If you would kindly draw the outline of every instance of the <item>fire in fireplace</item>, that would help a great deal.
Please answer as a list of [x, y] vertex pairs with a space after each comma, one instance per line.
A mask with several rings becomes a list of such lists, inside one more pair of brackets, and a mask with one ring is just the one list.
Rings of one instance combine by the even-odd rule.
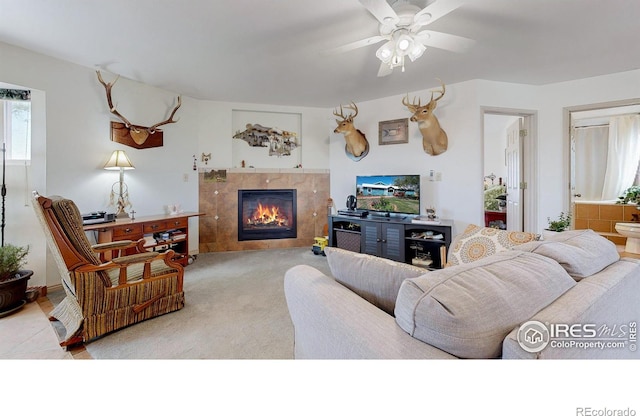
[[277, 190], [238, 190], [238, 241], [292, 238], [296, 238], [297, 234], [296, 225], [296, 189], [281, 189]]

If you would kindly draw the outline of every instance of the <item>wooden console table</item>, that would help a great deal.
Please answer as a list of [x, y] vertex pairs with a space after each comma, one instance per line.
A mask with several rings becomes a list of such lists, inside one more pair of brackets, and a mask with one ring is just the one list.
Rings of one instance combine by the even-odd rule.
[[175, 259], [185, 266], [189, 262], [189, 249], [188, 236], [189, 232], [188, 219], [192, 217], [206, 215], [199, 212], [187, 212], [174, 215], [160, 215], [141, 217], [132, 219], [119, 219], [114, 222], [85, 225], [84, 231], [97, 233], [96, 243], [104, 243], [125, 240], [134, 240], [145, 239], [145, 248], [150, 251], [160, 251], [171, 249], [177, 253]]

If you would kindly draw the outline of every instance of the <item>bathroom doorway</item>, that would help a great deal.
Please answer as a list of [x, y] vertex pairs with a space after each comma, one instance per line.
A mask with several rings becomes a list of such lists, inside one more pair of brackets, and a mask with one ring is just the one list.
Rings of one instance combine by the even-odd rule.
[[[575, 202], [607, 202], [614, 203], [627, 187], [640, 184], [638, 172], [640, 165], [640, 157], [625, 158], [624, 155], [640, 152], [640, 146], [637, 129], [637, 124], [640, 117], [640, 99], [601, 103], [565, 108], [566, 140], [570, 149], [569, 172], [570, 206], [574, 212]], [[617, 142], [611, 142], [615, 137]], [[611, 169], [612, 164], [616, 169]], [[629, 123], [635, 123], [635, 127]]]
[[526, 231], [537, 232], [535, 199], [533, 195], [535, 191], [536, 166], [534, 157], [536, 146], [536, 111], [482, 107], [483, 131], [483, 209], [485, 226], [489, 226], [512, 231]]

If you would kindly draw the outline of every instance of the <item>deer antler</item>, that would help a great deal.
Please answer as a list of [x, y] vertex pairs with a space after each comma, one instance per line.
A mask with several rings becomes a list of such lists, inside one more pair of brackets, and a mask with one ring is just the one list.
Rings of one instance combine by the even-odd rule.
[[408, 92], [406, 96], [407, 97], [403, 97], [402, 102], [402, 104], [409, 108], [412, 112], [414, 112], [418, 109], [417, 108], [421, 106], [421, 102], [420, 98], [418, 98], [418, 102], [416, 105], [415, 100], [415, 96], [413, 99], [411, 105], [408, 101]]
[[352, 121], [354, 117], [356, 117], [358, 113], [358, 111], [357, 107], [353, 101], [345, 108], [355, 111], [354, 112], [354, 114], [350, 114], [346, 118], [343, 113], [343, 107], [341, 103], [340, 107], [340, 111], [339, 115], [335, 110], [333, 113], [335, 116], [340, 117], [344, 120], [347, 121]]
[[442, 88], [442, 89], [439, 96], [434, 100], [433, 98], [433, 94], [434, 92], [432, 90], [431, 96], [431, 100], [433, 101], [437, 101], [443, 97], [445, 93], [445, 85], [440, 78], [435, 78], [437, 79], [441, 82]]
[[109, 105], [110, 112], [122, 120], [127, 128], [131, 128], [134, 126], [126, 118], [119, 113], [115, 107], [112, 102], [111, 92], [113, 85], [119, 80], [119, 74], [114, 81], [110, 83], [106, 83], [103, 79], [99, 70], [96, 71], [99, 82], [104, 86], [106, 92], [108, 107]]
[[179, 120], [173, 120], [174, 115], [181, 106], [181, 96], [178, 96], [177, 104], [170, 114], [169, 118], [148, 128], [139, 129], [130, 122], [121, 114], [117, 110], [113, 104], [111, 94], [113, 85], [118, 81], [119, 75], [113, 82], [109, 83], [104, 81], [99, 70], [96, 71], [99, 82], [104, 86], [106, 92], [108, 107], [109, 105], [110, 112], [122, 120], [129, 131], [132, 138], [137, 145], [142, 145], [150, 134], [154, 134], [159, 126], [177, 122]]
[[178, 109], [180, 108], [181, 104], [181, 96], [178, 96], [178, 103], [171, 113], [168, 119], [162, 122], [155, 124], [147, 129], [148, 130], [150, 134], [154, 134], [157, 127], [168, 124], [177, 122], [179, 120], [173, 120], [173, 117]]

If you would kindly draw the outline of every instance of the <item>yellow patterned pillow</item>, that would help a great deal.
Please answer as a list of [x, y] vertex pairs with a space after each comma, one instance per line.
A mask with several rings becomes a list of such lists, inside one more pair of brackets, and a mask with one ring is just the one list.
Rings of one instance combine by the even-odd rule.
[[509, 250], [515, 246], [529, 242], [539, 240], [540, 235], [535, 233], [499, 230], [495, 228], [483, 227], [471, 224], [466, 229], [462, 234], [455, 239], [451, 247], [446, 267], [460, 264], [469, 263], [482, 258], [487, 257], [501, 251]]

